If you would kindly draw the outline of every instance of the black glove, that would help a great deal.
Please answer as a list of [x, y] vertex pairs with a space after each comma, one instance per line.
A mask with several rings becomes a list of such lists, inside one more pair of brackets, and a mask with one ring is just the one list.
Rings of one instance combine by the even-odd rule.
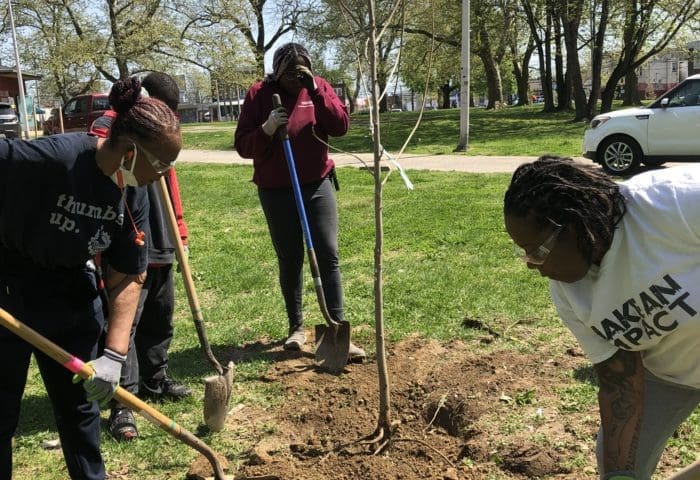
[[288, 111], [283, 107], [281, 106], [276, 108], [271, 111], [267, 120], [263, 123], [262, 128], [267, 135], [271, 137], [273, 136], [280, 126], [288, 124]]
[[295, 66], [300, 82], [304, 88], [306, 88], [309, 93], [314, 92], [317, 88], [313, 74], [311, 70], [305, 66], [301, 65]]

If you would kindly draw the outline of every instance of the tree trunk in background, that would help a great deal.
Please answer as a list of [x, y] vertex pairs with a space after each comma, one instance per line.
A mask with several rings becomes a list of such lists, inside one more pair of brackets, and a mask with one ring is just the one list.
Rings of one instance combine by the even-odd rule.
[[544, 106], [543, 111], [548, 112], [554, 111], [553, 93], [552, 86], [552, 55], [551, 51], [552, 37], [552, 19], [553, 15], [552, 10], [553, 5], [550, 2], [555, 0], [551, 0], [547, 3], [546, 16], [546, 23], [544, 41], [544, 65], [541, 69], [541, 76], [542, 92], [544, 99]]
[[578, 37], [583, 9], [583, 0], [568, 0], [560, 9], [567, 55], [567, 72], [569, 79], [574, 102], [575, 114], [574, 121], [580, 121], [587, 117], [587, 101], [583, 85], [578, 50]]
[[625, 76], [624, 82], [624, 86], [623, 105], [626, 106], [641, 105], [641, 99], [638, 90], [638, 77], [635, 70], [631, 69]]
[[[596, 29], [594, 24], [591, 25], [591, 30], [594, 34], [593, 41], [593, 47], [591, 65], [591, 91], [587, 101], [585, 117], [590, 120], [596, 115], [597, 105], [601, 90], [601, 83], [603, 50], [605, 35], [607, 29], [609, 12], [609, 0], [601, 0], [600, 7], [600, 17], [598, 21], [598, 28]], [[592, 22], [596, 21], [593, 15]]]
[[520, 106], [530, 104], [529, 91], [529, 70], [528, 66], [535, 48], [535, 44], [531, 35], [528, 44], [520, 62], [516, 61], [517, 55], [517, 45], [511, 44], [511, 55], [514, 75], [516, 79], [518, 100], [516, 105]]
[[562, 24], [558, 10], [566, 6], [558, 4], [554, 8], [553, 22], [555, 50], [555, 67], [556, 89], [557, 98], [556, 99], [556, 110], [567, 109], [570, 101], [570, 94], [571, 84], [570, 86], [568, 71], [565, 73], [563, 53], [562, 42]]

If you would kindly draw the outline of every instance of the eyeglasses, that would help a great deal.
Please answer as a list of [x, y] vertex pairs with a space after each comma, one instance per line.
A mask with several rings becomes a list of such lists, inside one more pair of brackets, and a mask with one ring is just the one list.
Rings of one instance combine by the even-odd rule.
[[521, 247], [516, 244], [513, 244], [515, 255], [523, 261], [530, 264], [536, 265], [540, 265], [544, 264], [557, 240], [560, 233], [564, 227], [563, 225], [559, 225], [550, 220], [551, 223], [556, 227], [552, 233], [543, 243], [530, 253], [527, 252]]
[[141, 146], [134, 142], [134, 146], [138, 145], [138, 149], [145, 153], [145, 157], [148, 162], [153, 168], [158, 175], [162, 175], [168, 171], [172, 167], [175, 162], [171, 163], [166, 163], [161, 160], [153, 154]]

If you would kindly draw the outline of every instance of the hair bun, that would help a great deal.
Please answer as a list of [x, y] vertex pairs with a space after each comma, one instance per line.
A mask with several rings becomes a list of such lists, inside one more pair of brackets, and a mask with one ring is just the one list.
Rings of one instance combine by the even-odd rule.
[[118, 114], [128, 110], [137, 102], [141, 95], [141, 81], [136, 77], [128, 77], [130, 78], [121, 79], [114, 83], [110, 91], [109, 98], [110, 105]]

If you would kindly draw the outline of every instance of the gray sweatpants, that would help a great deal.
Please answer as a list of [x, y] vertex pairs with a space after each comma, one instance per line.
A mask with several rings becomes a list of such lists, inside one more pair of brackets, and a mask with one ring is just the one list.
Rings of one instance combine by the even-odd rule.
[[[636, 480], [650, 480], [668, 440], [678, 427], [693, 411], [700, 402], [700, 390], [668, 382], [657, 377], [645, 370], [645, 396], [643, 413], [638, 446], [635, 461], [636, 468], [634, 472]], [[597, 448], [598, 471], [603, 472], [602, 458], [603, 446], [602, 426], [598, 431]], [[603, 479], [605, 475], [601, 474], [599, 478]]]

